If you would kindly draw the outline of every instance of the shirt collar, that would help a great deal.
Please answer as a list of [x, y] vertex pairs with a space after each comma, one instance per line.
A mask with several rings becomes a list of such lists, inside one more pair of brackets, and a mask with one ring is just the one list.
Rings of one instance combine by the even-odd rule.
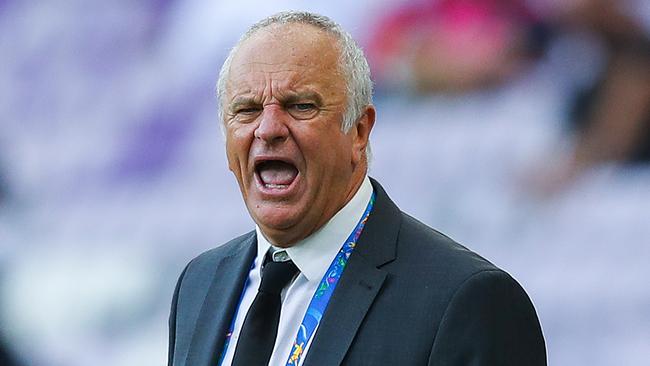
[[[286, 249], [287, 254], [309, 281], [320, 281], [345, 241], [354, 229], [364, 213], [373, 191], [369, 178], [366, 176], [361, 185], [351, 200], [340, 210], [322, 227], [308, 237], [300, 241], [291, 247]], [[258, 250], [258, 263], [264, 257], [271, 246], [270, 242], [265, 238], [258, 225], [256, 227]]]

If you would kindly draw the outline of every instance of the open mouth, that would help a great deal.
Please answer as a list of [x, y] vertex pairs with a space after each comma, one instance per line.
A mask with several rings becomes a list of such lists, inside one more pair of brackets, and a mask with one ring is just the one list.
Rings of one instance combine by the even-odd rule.
[[284, 161], [276, 160], [265, 160], [256, 164], [255, 170], [261, 184], [268, 189], [287, 189], [295, 180], [298, 174], [298, 169], [292, 164]]

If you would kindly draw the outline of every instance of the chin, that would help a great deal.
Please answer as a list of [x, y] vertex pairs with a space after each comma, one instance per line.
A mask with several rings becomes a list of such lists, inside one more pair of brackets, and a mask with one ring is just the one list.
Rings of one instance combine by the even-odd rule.
[[274, 231], [283, 231], [288, 230], [296, 225], [304, 215], [292, 208], [284, 207], [280, 207], [276, 204], [255, 203], [251, 213], [256, 223], [262, 228], [267, 228]]

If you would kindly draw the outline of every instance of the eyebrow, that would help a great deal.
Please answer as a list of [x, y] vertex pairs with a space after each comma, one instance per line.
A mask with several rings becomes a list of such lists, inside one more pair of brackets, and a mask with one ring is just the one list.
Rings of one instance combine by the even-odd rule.
[[302, 92], [294, 93], [289, 94], [285, 99], [284, 97], [284, 103], [287, 104], [299, 102], [307, 100], [315, 101], [314, 102], [319, 105], [322, 105], [322, 97], [319, 93], [311, 91], [306, 91]]
[[252, 105], [259, 104], [255, 99], [256, 98], [245, 96], [239, 96], [241, 97], [237, 97], [230, 103], [229, 104], [229, 108], [232, 110], [236, 109], [239, 107], [244, 106], [248, 106]]
[[[287, 93], [286, 97], [282, 98], [281, 101], [282, 104], [289, 104], [303, 101], [308, 100], [314, 101], [317, 105], [322, 105], [323, 101], [322, 97], [319, 93], [312, 91], [304, 91], [302, 92], [297, 92]], [[260, 104], [259, 100], [255, 97], [247, 96], [238, 96], [229, 104], [229, 108], [232, 110], [242, 106], [256, 105]]]

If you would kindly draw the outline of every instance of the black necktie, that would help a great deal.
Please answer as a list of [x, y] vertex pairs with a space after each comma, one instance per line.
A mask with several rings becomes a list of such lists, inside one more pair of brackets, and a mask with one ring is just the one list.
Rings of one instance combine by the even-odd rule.
[[282, 290], [294, 276], [298, 270], [293, 261], [279, 262], [268, 261], [262, 270], [261, 283], [257, 294], [244, 320], [233, 358], [232, 366], [260, 366], [267, 365], [271, 356], [277, 334], [281, 305], [281, 299], [280, 295]]

